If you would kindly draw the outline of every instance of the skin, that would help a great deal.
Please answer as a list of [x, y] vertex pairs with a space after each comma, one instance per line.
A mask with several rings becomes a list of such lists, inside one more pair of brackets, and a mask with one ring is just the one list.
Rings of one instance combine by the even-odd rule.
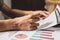
[[[34, 22], [32, 21], [36, 19], [31, 18], [35, 16], [36, 18], [36, 15], [39, 16], [39, 19], [44, 19], [49, 16], [49, 12], [45, 11], [37, 10], [39, 11], [26, 11], [17, 9], [13, 9], [9, 8], [6, 4], [4, 4], [1, 11], [5, 13], [7, 12], [11, 12], [19, 16], [20, 15], [25, 15], [21, 17], [17, 17], [13, 19], [1, 20], [0, 21], [0, 31], [13, 30], [32, 30], [33, 27], [31, 27], [36, 21], [35, 20]], [[31, 24], [32, 22], [33, 24]], [[37, 27], [37, 26], [36, 25], [36, 27]]]

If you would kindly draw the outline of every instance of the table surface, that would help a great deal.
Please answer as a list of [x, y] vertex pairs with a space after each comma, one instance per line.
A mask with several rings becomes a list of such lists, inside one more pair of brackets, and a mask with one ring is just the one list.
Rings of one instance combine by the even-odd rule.
[[[12, 36], [18, 32], [21, 32], [19, 31], [10, 31], [8, 32], [0, 32], [0, 40], [7, 40], [11, 38]], [[57, 37], [58, 32], [60, 33], [60, 28], [50, 27], [52, 28], [48, 28], [48, 30], [53, 30], [53, 28], [56, 32], [57, 31], [55, 35], [56, 36], [57, 36], [56, 38], [60, 37], [59, 36], [59, 35]], [[24, 31], [23, 30], [23, 32], [24, 32]]]

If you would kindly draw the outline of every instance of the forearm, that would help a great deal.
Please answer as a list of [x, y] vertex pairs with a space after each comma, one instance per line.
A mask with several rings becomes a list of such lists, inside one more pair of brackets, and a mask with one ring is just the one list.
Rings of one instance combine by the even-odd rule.
[[11, 11], [13, 9], [9, 8], [6, 4], [3, 4], [2, 8], [1, 6], [1, 11], [6, 15], [9, 17], [13, 18], [18, 17], [16, 14]]
[[12, 12], [16, 13], [14, 14], [23, 15], [27, 15], [32, 13], [32, 11], [28, 11], [16, 9], [12, 9]]
[[5, 20], [0, 20], [0, 32], [4, 31], [13, 30], [15, 29], [13, 26], [9, 25], [8, 26], [9, 22], [7, 25], [7, 21]]
[[0, 32], [4, 31], [15, 30], [20, 30], [22, 28], [21, 25], [23, 23], [32, 17], [32, 15], [29, 15], [25, 16], [17, 18], [5, 20], [0, 20]]
[[17, 9], [13, 9], [9, 8], [5, 3], [2, 7], [2, 10], [1, 11], [5, 13], [8, 13], [6, 12], [18, 15], [25, 15], [30, 14], [28, 13], [33, 11], [26, 11]]
[[5, 21], [3, 20], [4, 21], [0, 20], [0, 31], [3, 31], [8, 30], [6, 24], [5, 26]]

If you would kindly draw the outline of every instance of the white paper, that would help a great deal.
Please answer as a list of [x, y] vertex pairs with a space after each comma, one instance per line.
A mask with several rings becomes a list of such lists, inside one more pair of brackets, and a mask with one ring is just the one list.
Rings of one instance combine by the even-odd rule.
[[8, 34], [9, 36], [9, 33], [7, 32], [3, 32], [5, 33], [0, 33], [0, 40], [8, 40], [9, 38]]
[[[29, 40], [30, 36], [31, 38], [32, 36], [36, 31], [20, 31], [18, 32], [13, 35], [12, 36], [9, 40]], [[21, 39], [16, 38], [15, 36], [19, 34], [22, 34], [27, 35], [27, 38]]]
[[[45, 19], [38, 22], [40, 24], [39, 29], [44, 29], [49, 28], [57, 24], [57, 20], [55, 12], [57, 10], [54, 10], [50, 15], [50, 16]], [[60, 7], [57, 5], [55, 9], [56, 9], [57, 7], [60, 12]]]

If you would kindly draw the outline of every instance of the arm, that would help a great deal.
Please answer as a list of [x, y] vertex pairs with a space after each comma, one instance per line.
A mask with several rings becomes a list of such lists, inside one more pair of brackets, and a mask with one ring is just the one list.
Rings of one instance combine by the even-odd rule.
[[14, 9], [9, 8], [6, 4], [3, 4], [2, 9], [1, 11], [5, 13], [8, 12], [8, 13], [12, 13], [18, 15], [26, 15], [30, 13], [31, 12], [33, 11], [26, 11], [22, 10]]
[[[11, 26], [7, 24], [7, 20], [0, 20], [0, 32], [2, 32], [2, 31], [7, 31], [7, 30], [15, 30], [17, 28], [13, 26]], [[8, 25], [8, 26], [7, 25]]]
[[[15, 18], [14, 19], [8, 19], [8, 20], [0, 20], [0, 32], [2, 32], [2, 31], [8, 31], [8, 30], [20, 30], [20, 29], [22, 30], [21, 28], [24, 28], [21, 26], [22, 23], [24, 25], [23, 23], [25, 23], [25, 21], [28, 21], [28, 19], [30, 19], [32, 15], [24, 16], [23, 17]], [[26, 25], [27, 28], [27, 25]], [[24, 27], [25, 28], [25, 27]], [[27, 29], [26, 29], [27, 30]]]

